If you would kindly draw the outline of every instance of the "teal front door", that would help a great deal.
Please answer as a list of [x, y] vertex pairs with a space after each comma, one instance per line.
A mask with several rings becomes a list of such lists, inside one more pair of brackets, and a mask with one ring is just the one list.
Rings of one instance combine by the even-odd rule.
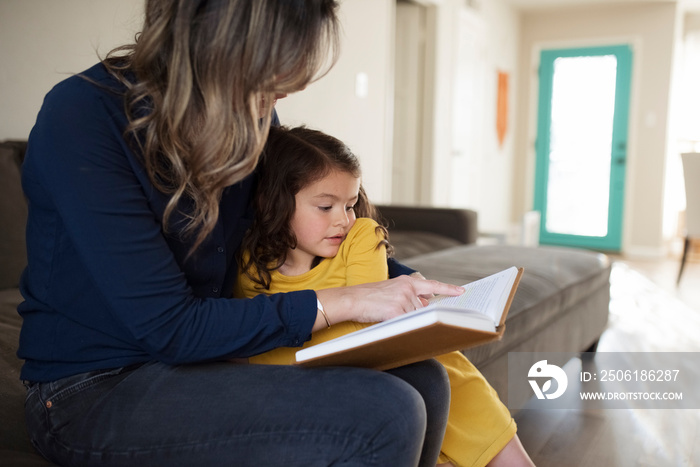
[[541, 213], [540, 244], [573, 246], [609, 251], [619, 251], [621, 247], [630, 86], [632, 61], [632, 49], [625, 45], [568, 49], [542, 50], [540, 57], [534, 208]]

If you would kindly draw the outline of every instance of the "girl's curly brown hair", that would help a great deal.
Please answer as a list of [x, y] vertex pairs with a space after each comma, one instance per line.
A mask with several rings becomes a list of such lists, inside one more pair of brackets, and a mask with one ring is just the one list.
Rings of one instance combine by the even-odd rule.
[[[272, 127], [260, 160], [258, 183], [255, 199], [256, 217], [243, 242], [241, 249], [249, 254], [248, 258], [240, 257], [241, 269], [250, 279], [259, 284], [265, 289], [269, 289], [272, 271], [282, 266], [286, 260], [288, 250], [296, 247], [297, 240], [291, 228], [291, 220], [295, 210], [295, 196], [303, 188], [336, 170], [348, 173], [359, 178], [361, 174], [360, 163], [348, 146], [339, 140], [322, 132], [301, 126], [296, 128]], [[377, 231], [383, 235], [388, 256], [392, 253], [386, 228], [382, 226], [376, 209], [369, 200], [362, 186], [360, 186], [357, 202], [354, 207], [356, 217], [372, 218], [381, 224]], [[322, 258], [317, 258], [313, 265], [318, 264]]]

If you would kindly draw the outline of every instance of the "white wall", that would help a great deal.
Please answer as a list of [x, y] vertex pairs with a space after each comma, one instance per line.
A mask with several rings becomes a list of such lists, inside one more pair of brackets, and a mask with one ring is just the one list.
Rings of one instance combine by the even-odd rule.
[[536, 67], [536, 52], [543, 47], [625, 43], [631, 44], [634, 52], [626, 183], [623, 228], [623, 253], [648, 256], [660, 256], [664, 254], [663, 222], [664, 176], [667, 151], [667, 129], [674, 45], [677, 23], [676, 4], [666, 2], [648, 3], [608, 5], [545, 11], [541, 10], [523, 15], [521, 40], [518, 121], [522, 123], [517, 129], [514, 189], [514, 216], [520, 215], [532, 207], [534, 155], [535, 116], [537, 92]]
[[[531, 208], [534, 159], [533, 151], [533, 104], [536, 94], [533, 71], [533, 49], [541, 44], [570, 43], [625, 38], [635, 42], [635, 72], [631, 118], [623, 249], [627, 252], [659, 253], [662, 248], [663, 186], [664, 161], [667, 153], [667, 119], [676, 5], [665, 2], [612, 5], [532, 12], [519, 16], [505, 0], [471, 1], [486, 26], [488, 48], [486, 104], [484, 111], [486, 130], [483, 159], [483, 205], [478, 207], [482, 231], [503, 231]], [[143, 0], [0, 0], [0, 139], [27, 138], [45, 93], [58, 81], [97, 62], [97, 53], [106, 54], [112, 47], [130, 41], [141, 25]], [[377, 203], [390, 199], [392, 147], [394, 0], [342, 0], [341, 15], [345, 35], [340, 61], [330, 74], [301, 93], [277, 103], [283, 123], [305, 123], [335, 135], [348, 142], [362, 160], [368, 192]], [[438, 73], [433, 86], [433, 139], [429, 144], [433, 154], [431, 204], [447, 204], [449, 197], [450, 146], [451, 90], [455, 8], [466, 3], [459, 0], [421, 0], [431, 7], [437, 29], [437, 48], [433, 57]], [[504, 146], [497, 146], [495, 134], [495, 70], [511, 71], [510, 123]], [[368, 74], [368, 97], [355, 96], [355, 78], [360, 71]]]
[[[435, 70], [426, 110], [432, 115], [431, 138], [428, 142], [428, 149], [432, 155], [432, 164], [427, 171], [429, 175], [427, 204], [471, 208], [479, 213], [479, 229], [483, 232], [504, 234], [511, 230], [511, 194], [515, 120], [518, 61], [519, 14], [503, 0], [492, 0], [480, 2], [466, 2], [462, 0], [422, 0], [429, 6], [428, 35], [433, 37], [427, 41], [433, 52], [431, 58]], [[510, 78], [508, 128], [503, 145], [499, 145], [496, 132], [497, 77], [499, 71], [508, 73]], [[460, 36], [463, 40], [460, 50]]]
[[105, 54], [114, 47], [132, 41], [135, 33], [140, 29], [142, 21], [143, 0], [1, 0], [0, 8], [0, 139], [26, 139], [33, 125], [44, 96], [54, 85], [71, 74], [82, 71], [98, 61], [97, 54]]
[[[278, 101], [277, 108], [282, 123], [288, 125], [304, 124], [328, 133], [344, 141], [361, 160], [363, 171], [363, 184], [373, 202], [381, 202], [389, 199], [391, 192], [391, 153], [393, 118], [393, 52], [395, 8], [395, 0], [343, 0], [340, 15], [343, 28], [343, 38], [340, 59], [330, 73], [301, 92]], [[356, 96], [356, 80], [359, 73], [367, 74], [367, 97]]]
[[[471, 208], [479, 213], [479, 228], [482, 232], [506, 234], [511, 229], [511, 192], [514, 145], [515, 111], [518, 71], [518, 38], [520, 30], [519, 14], [503, 0], [476, 2], [469, 8], [463, 0], [434, 1], [432, 11], [435, 30], [435, 78], [433, 93], [433, 126], [431, 179], [429, 204]], [[508, 127], [503, 145], [499, 145], [496, 130], [497, 80], [499, 71], [508, 73], [510, 77]], [[456, 79], [460, 60], [462, 66], [477, 68], [460, 72], [474, 81], [471, 89], [458, 90]], [[466, 32], [468, 48], [462, 52], [467, 56], [460, 56], [458, 44], [461, 28], [472, 28]], [[458, 101], [456, 95], [469, 95], [470, 100]], [[463, 63], [478, 58], [478, 63]], [[467, 124], [471, 128], [461, 128], [459, 124]], [[484, 76], [475, 76], [475, 70]]]
[[[282, 122], [290, 125], [303, 124], [323, 130], [346, 141], [362, 160], [365, 187], [374, 202], [389, 202], [391, 194], [391, 168], [392, 158], [395, 0], [342, 0], [340, 13], [343, 30], [343, 41], [340, 60], [329, 74], [303, 91], [277, 103]], [[0, 0], [0, 139], [27, 138], [45, 94], [59, 81], [94, 64], [98, 54], [104, 54], [117, 45], [130, 42], [141, 26], [143, 0]], [[495, 72], [500, 69], [512, 72], [512, 84], [517, 80], [515, 61], [518, 26], [517, 16], [504, 0], [476, 3], [487, 29], [488, 54], [486, 107], [483, 118], [490, 122], [482, 159], [485, 163], [485, 191], [481, 197], [489, 205], [477, 206], [486, 230], [504, 230], [509, 222], [510, 204], [509, 192], [513, 149], [512, 122], [504, 147], [497, 147], [495, 136]], [[437, 69], [431, 92], [432, 140], [427, 144], [434, 160], [427, 170], [432, 181], [428, 198], [430, 204], [449, 205], [449, 177], [451, 166], [451, 133], [454, 24], [455, 10], [465, 4], [459, 0], [423, 0], [431, 9], [435, 31], [435, 49], [432, 58]], [[356, 78], [360, 72], [368, 77], [367, 97], [356, 96]], [[512, 85], [510, 99], [513, 119], [516, 87]]]
[[[104, 55], [115, 46], [130, 42], [141, 27], [144, 0], [0, 0], [0, 139], [26, 139], [33, 125], [44, 96], [55, 84], [74, 73], [82, 71], [98, 61], [98, 54]], [[390, 194], [391, 149], [393, 98], [393, 70], [394, 0], [343, 0], [340, 14], [343, 28], [343, 43], [340, 60], [330, 73], [303, 92], [278, 102], [278, 111], [284, 124], [304, 124], [321, 129], [346, 141], [361, 159], [364, 171], [364, 183], [374, 201], [387, 200]], [[367, 97], [355, 96], [355, 80], [358, 73], [366, 73], [368, 77]]]
[[[345, 32], [340, 61], [328, 75], [302, 92], [278, 102], [277, 108], [283, 123], [296, 124], [303, 123], [324, 130], [348, 142], [361, 159], [364, 173], [364, 184], [374, 202], [388, 202], [391, 195], [391, 173], [393, 109], [393, 49], [395, 0], [344, 0], [341, 4], [341, 18]], [[478, 3], [474, 12], [485, 26], [486, 59], [485, 76], [486, 87], [485, 106], [478, 111], [485, 128], [484, 142], [479, 158], [483, 164], [478, 175], [482, 181], [479, 195], [480, 203], [468, 206], [478, 210], [482, 229], [488, 231], [506, 232], [509, 228], [511, 215], [511, 194], [516, 94], [519, 17], [516, 11], [503, 0], [491, 0]], [[466, 3], [462, 0], [420, 0], [428, 8], [429, 34], [434, 34], [428, 59], [435, 67], [435, 76], [430, 85], [426, 112], [432, 115], [431, 129], [432, 137], [426, 144], [433, 158], [429, 170], [428, 205], [451, 205], [452, 141], [452, 118], [455, 105], [470, 106], [470, 102], [454, 103], [455, 40], [457, 32], [459, 11]], [[495, 121], [497, 74], [499, 70], [509, 72], [511, 77], [509, 128], [503, 147], [497, 144]], [[355, 77], [360, 71], [369, 75], [369, 94], [365, 99], [355, 96]]]
[[[485, 173], [491, 178], [484, 185], [483, 195], [486, 200], [495, 200], [489, 209], [482, 209], [479, 215], [484, 231], [507, 232], [511, 229], [514, 163], [516, 119], [518, 107], [518, 90], [517, 83], [520, 78], [520, 72], [518, 68], [519, 41], [521, 30], [519, 13], [502, 1], [482, 1], [483, 15], [489, 26], [487, 30], [487, 40], [491, 47], [488, 56], [490, 87], [485, 119], [488, 124], [488, 136], [484, 150]], [[509, 76], [507, 128], [503, 145], [499, 147], [496, 129], [497, 71], [507, 72]], [[520, 219], [514, 221], [519, 224]]]

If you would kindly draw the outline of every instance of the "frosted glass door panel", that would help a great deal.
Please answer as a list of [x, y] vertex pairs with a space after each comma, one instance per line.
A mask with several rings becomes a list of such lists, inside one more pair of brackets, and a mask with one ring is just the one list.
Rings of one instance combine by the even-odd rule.
[[560, 57], [555, 60], [552, 89], [548, 184], [547, 191], [547, 231], [564, 234], [603, 237], [607, 235], [608, 221], [609, 189], [617, 61], [614, 55], [585, 57]]

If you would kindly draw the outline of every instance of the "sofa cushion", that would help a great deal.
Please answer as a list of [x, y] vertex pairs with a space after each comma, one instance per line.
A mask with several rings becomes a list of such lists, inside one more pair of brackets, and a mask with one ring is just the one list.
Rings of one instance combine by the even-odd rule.
[[[500, 341], [470, 349], [467, 354], [475, 365], [489, 361], [493, 356], [513, 349], [553, 322], [562, 319], [569, 310], [597, 295], [602, 298], [595, 303], [603, 303], [602, 307], [594, 309], [588, 317], [583, 319], [583, 325], [594, 327], [597, 335], [607, 321], [608, 314], [610, 263], [607, 256], [589, 251], [562, 247], [526, 247], [502, 245], [483, 246], [461, 246], [405, 260], [406, 265], [419, 271], [427, 278], [461, 285], [481, 278], [512, 266], [524, 267], [525, 270], [508, 315], [504, 337]], [[555, 342], [541, 342], [536, 347], [542, 351], [565, 351]], [[589, 335], [586, 329], [571, 329], [570, 333]]]
[[0, 450], [7, 449], [32, 452], [25, 430], [23, 407], [24, 396], [26, 392], [19, 378], [21, 362], [16, 355], [21, 319], [15, 308], [21, 300], [21, 295], [17, 289], [0, 290], [0, 421]]
[[54, 465], [39, 455], [32, 446], [27, 433], [24, 415], [24, 402], [26, 391], [19, 377], [22, 361], [16, 356], [22, 319], [16, 309], [22, 298], [18, 289], [0, 290], [0, 465], [23, 467], [38, 466], [50, 466]]
[[0, 226], [0, 257], [3, 263], [0, 269], [0, 289], [12, 288], [18, 286], [20, 274], [26, 265], [25, 227], [27, 216], [27, 208], [21, 186], [19, 163], [20, 153], [16, 148], [0, 146]]

